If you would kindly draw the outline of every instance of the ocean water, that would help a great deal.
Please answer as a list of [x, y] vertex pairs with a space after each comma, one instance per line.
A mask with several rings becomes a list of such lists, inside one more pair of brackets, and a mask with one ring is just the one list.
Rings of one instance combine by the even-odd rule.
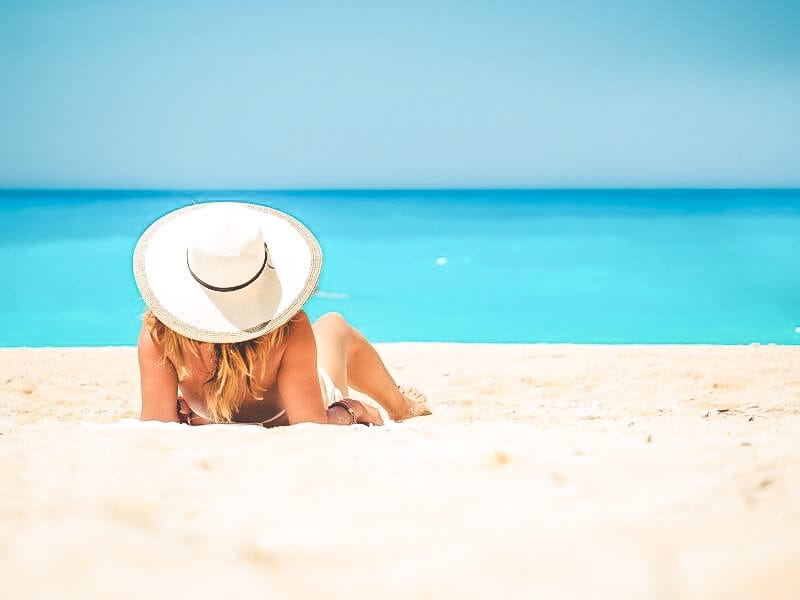
[[402, 341], [634, 343], [798, 343], [800, 319], [800, 191], [733, 190], [729, 191], [519, 191], [208, 192], [0, 191], [0, 346], [134, 345], [143, 309], [130, 269], [133, 249], [138, 236], [157, 216], [195, 201], [240, 200], [270, 205], [289, 212], [308, 225], [321, 241], [325, 258], [319, 292], [306, 307], [312, 317], [339, 310], [375, 341]]

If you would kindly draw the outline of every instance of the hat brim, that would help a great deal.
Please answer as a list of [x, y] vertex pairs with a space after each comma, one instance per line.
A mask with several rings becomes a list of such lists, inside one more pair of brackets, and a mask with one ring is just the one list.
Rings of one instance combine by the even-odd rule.
[[183, 336], [202, 342], [231, 343], [246, 341], [266, 334], [284, 325], [300, 310], [316, 289], [322, 265], [322, 253], [318, 242], [307, 228], [291, 216], [271, 208], [254, 204], [230, 203], [251, 212], [252, 219], [259, 224], [268, 248], [269, 262], [257, 279], [242, 289], [234, 291], [213, 291], [203, 286], [192, 276], [187, 263], [187, 247], [191, 234], [193, 215], [210, 204], [197, 204], [173, 211], [154, 222], [143, 234], [135, 248], [133, 262], [135, 279], [147, 308], [165, 325]]

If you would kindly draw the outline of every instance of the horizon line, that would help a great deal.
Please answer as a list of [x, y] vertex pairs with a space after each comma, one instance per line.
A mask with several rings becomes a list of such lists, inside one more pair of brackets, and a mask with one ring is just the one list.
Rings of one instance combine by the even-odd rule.
[[142, 193], [148, 192], [163, 193], [289, 193], [362, 192], [446, 192], [461, 191], [465, 192], [498, 191], [679, 191], [800, 191], [800, 186], [586, 186], [548, 186], [530, 187], [526, 186], [434, 187], [305, 187], [226, 188], [218, 187], [205, 188], [152, 187], [32, 187], [0, 187], [0, 194], [11, 192], [39, 192], [92, 193], [115, 192]]

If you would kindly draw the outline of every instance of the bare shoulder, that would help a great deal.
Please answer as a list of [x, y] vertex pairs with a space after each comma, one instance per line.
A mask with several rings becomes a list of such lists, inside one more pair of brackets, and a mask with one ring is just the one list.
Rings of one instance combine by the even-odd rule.
[[300, 310], [291, 320], [292, 328], [299, 326], [305, 326], [310, 327], [311, 323], [309, 318], [307, 314], [304, 310]]
[[145, 320], [142, 324], [139, 335], [137, 345], [140, 358], [144, 357], [151, 358], [156, 358], [160, 357], [160, 350], [152, 336], [149, 326]]
[[137, 345], [139, 362], [143, 377], [150, 375], [155, 372], [163, 370], [174, 372], [175, 370], [171, 362], [163, 355], [161, 346], [157, 342], [153, 335], [149, 326], [146, 321], [142, 325], [139, 336]]
[[309, 352], [315, 353], [314, 335], [310, 320], [306, 312], [301, 310], [291, 319], [286, 345], [286, 357], [291, 359], [293, 355], [302, 354]]

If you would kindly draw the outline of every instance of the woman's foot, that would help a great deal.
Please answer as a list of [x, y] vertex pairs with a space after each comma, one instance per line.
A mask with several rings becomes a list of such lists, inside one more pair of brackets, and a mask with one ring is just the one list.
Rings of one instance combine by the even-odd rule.
[[420, 416], [424, 416], [432, 414], [428, 404], [427, 396], [414, 387], [406, 386], [398, 386], [398, 390], [406, 402], [406, 409], [400, 414], [388, 415], [395, 421], [401, 421]]

